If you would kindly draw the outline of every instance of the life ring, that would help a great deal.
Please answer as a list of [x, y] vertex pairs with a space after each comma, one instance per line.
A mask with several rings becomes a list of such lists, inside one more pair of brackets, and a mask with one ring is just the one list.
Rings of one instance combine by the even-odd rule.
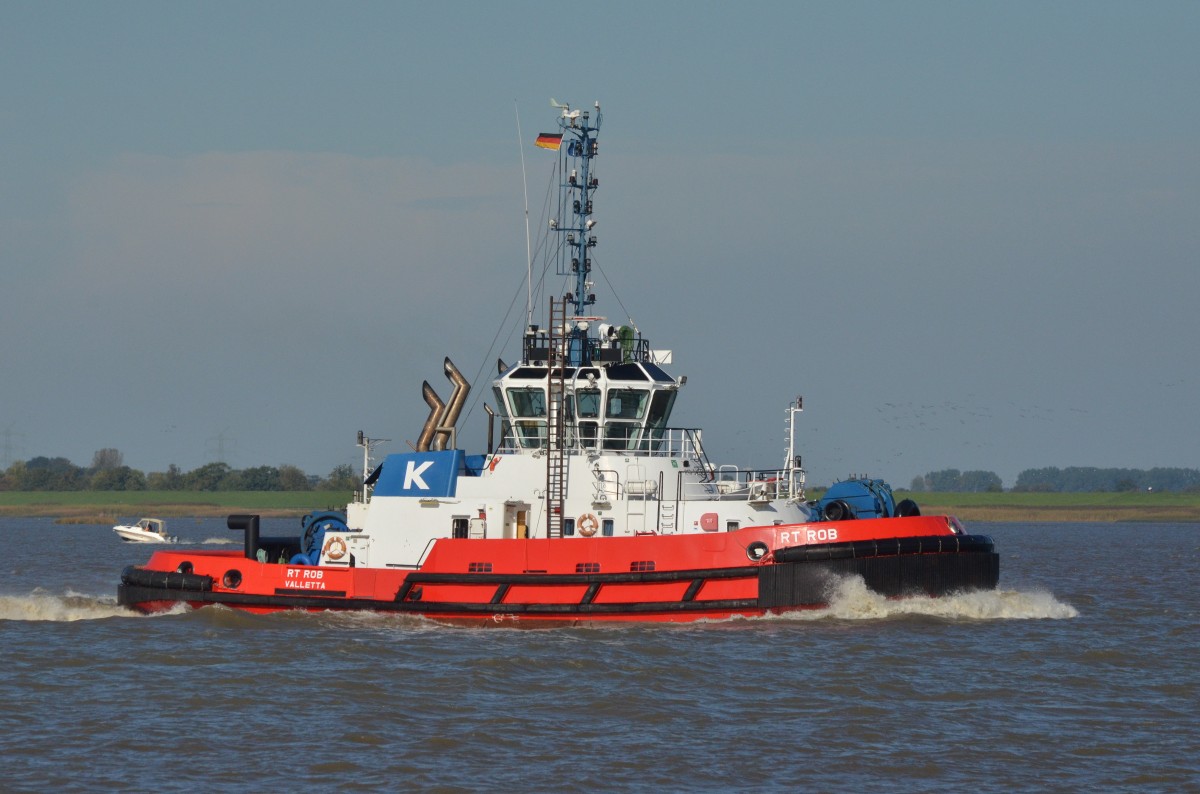
[[576, 526], [580, 534], [585, 537], [590, 537], [595, 535], [600, 526], [598, 520], [595, 515], [589, 513], [585, 513], [578, 518]]
[[331, 560], [340, 560], [347, 552], [347, 546], [345, 540], [340, 537], [334, 537], [328, 538], [321, 553]]

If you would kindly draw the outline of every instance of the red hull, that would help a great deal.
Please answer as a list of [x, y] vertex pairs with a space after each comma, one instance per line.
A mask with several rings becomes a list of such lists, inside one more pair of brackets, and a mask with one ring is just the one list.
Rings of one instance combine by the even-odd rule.
[[234, 551], [157, 551], [145, 566], [127, 569], [118, 595], [121, 603], [143, 612], [159, 611], [181, 602], [197, 607], [217, 603], [251, 612], [349, 610], [370, 610], [416, 614], [440, 621], [497, 624], [594, 621], [688, 621], [760, 615], [823, 605], [830, 575], [862, 575], [870, 587], [888, 595], [919, 593], [936, 595], [953, 590], [995, 587], [999, 564], [988, 540], [953, 534], [947, 517], [916, 517], [746, 528], [735, 532], [617, 538], [513, 540], [449, 539], [437, 540], [420, 570], [291, 565], [259, 562]]

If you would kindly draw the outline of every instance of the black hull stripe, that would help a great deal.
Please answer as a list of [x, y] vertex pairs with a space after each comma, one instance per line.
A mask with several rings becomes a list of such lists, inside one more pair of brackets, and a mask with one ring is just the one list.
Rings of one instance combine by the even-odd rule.
[[[626, 603], [593, 603], [606, 581], [593, 574], [571, 576], [569, 583], [590, 585], [578, 603], [498, 603], [510, 584], [563, 584], [562, 577], [535, 575], [411, 574], [393, 601], [344, 597], [341, 591], [322, 591], [321, 595], [310, 595], [308, 591], [287, 591], [272, 595], [178, 589], [123, 581], [118, 590], [118, 602], [129, 607], [152, 602], [187, 602], [195, 604], [226, 604], [232, 607], [322, 610], [361, 610], [423, 614], [441, 617], [491, 615], [637, 615], [701, 612], [735, 613], [822, 606], [830, 601], [832, 584], [840, 576], [861, 576], [871, 590], [886, 596], [921, 594], [937, 596], [960, 591], [995, 589], [999, 576], [999, 557], [993, 552], [963, 552], [953, 553], [902, 555], [801, 562], [788, 562], [710, 571], [658, 572], [652, 581], [692, 580], [681, 600]], [[419, 600], [412, 587], [414, 576], [422, 583], [497, 584], [490, 602], [438, 602]], [[758, 578], [758, 598], [748, 599], [694, 600], [705, 580], [748, 576]], [[617, 582], [637, 583], [621, 577]], [[626, 577], [630, 574], [614, 574], [608, 576]]]
[[508, 604], [460, 602], [387, 601], [364, 599], [324, 597], [269, 596], [224, 592], [181, 592], [121, 585], [118, 590], [118, 603], [128, 606], [150, 602], [184, 602], [204, 604], [220, 604], [248, 608], [258, 607], [313, 610], [367, 611], [446, 615], [458, 614], [479, 615], [504, 614], [642, 614], [656, 612], [667, 613], [697, 611], [758, 610], [758, 599], [735, 599], [694, 602], [676, 602], [523, 604]]

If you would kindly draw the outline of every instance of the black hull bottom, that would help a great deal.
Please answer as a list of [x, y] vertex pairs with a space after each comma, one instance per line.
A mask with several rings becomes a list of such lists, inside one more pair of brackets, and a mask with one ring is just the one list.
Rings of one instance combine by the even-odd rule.
[[[410, 573], [393, 601], [359, 599], [332, 592], [321, 596], [214, 591], [211, 577], [188, 574], [155, 572], [131, 567], [124, 572], [117, 599], [122, 605], [145, 610], [180, 601], [194, 605], [221, 604], [241, 609], [364, 610], [427, 615], [440, 618], [523, 615], [551, 619], [624, 618], [635, 620], [666, 616], [671, 620], [727, 614], [760, 614], [826, 606], [840, 580], [860, 576], [869, 589], [886, 597], [941, 596], [966, 591], [995, 589], [999, 578], [999, 559], [987, 537], [957, 536], [953, 538], [919, 538], [863, 543], [828, 544], [776, 550], [773, 562], [759, 566], [703, 570], [580, 575]], [[595, 603], [596, 595], [604, 587], [627, 588], [672, 581], [691, 583], [680, 600], [624, 603]], [[587, 593], [577, 602], [506, 603], [503, 596], [511, 586], [587, 584]], [[488, 602], [445, 602], [421, 599], [422, 584], [495, 584], [495, 596]], [[697, 598], [706, 582], [721, 579], [741, 579], [757, 576], [757, 598], [714, 600]]]
[[760, 570], [758, 603], [761, 608], [773, 610], [789, 607], [827, 604], [837, 583], [847, 577], [861, 577], [869, 589], [886, 597], [932, 596], [937, 597], [963, 592], [995, 589], [999, 579], [999, 555], [993, 552], [968, 552], [955, 554], [923, 554], [785, 563], [768, 566]]

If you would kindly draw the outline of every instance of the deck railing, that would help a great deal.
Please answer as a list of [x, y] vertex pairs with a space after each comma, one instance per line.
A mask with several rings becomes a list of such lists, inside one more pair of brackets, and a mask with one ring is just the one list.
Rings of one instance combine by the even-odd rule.
[[[700, 442], [700, 430], [693, 428], [631, 428], [628, 423], [615, 426], [613, 431], [606, 435], [604, 425], [585, 423], [565, 423], [563, 438], [564, 449], [568, 452], [618, 452], [628, 456], [649, 457], [677, 457], [701, 462], [706, 460]], [[546, 445], [546, 422], [540, 419], [512, 420], [512, 426], [497, 448], [497, 452], [506, 453], [543, 449]]]

